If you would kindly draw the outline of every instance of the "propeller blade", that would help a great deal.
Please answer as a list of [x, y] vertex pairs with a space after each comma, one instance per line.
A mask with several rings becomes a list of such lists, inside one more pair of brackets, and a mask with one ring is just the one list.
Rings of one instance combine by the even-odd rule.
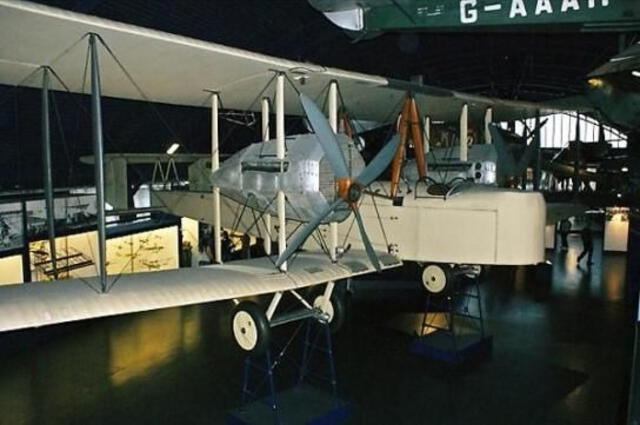
[[309, 121], [314, 130], [321, 145], [325, 155], [330, 164], [337, 178], [346, 178], [350, 177], [344, 156], [338, 142], [336, 136], [329, 123], [322, 112], [312, 100], [302, 92], [300, 98], [301, 103]]
[[306, 240], [315, 230], [326, 217], [338, 206], [345, 202], [339, 199], [326, 207], [325, 209], [315, 216], [302, 228], [297, 231], [289, 240], [286, 249], [278, 258], [276, 262], [276, 267], [279, 267], [291, 257], [291, 256]]
[[362, 186], [367, 186], [377, 178], [389, 165], [393, 159], [400, 142], [400, 135], [395, 135], [379, 152], [361, 173], [357, 178], [357, 180]]
[[352, 209], [355, 215], [361, 235], [363, 244], [364, 244], [367, 254], [372, 264], [377, 271], [381, 271], [381, 266], [379, 260], [369, 239], [367, 235], [365, 227], [358, 209], [357, 207]]

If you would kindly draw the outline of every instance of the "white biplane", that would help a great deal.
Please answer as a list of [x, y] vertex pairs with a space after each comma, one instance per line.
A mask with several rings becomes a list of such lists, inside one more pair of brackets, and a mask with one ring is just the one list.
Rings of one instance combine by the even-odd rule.
[[[502, 121], [535, 116], [539, 109], [538, 105], [494, 99], [306, 63], [285, 60], [216, 44], [22, 1], [0, 0], [0, 84], [84, 93], [85, 64], [90, 58], [95, 156], [102, 159], [100, 95], [129, 99], [192, 106], [212, 105], [212, 172], [224, 171], [218, 160], [218, 114], [222, 98], [227, 109], [265, 112], [268, 102], [254, 102], [267, 88], [275, 86], [276, 140], [263, 145], [269, 156], [232, 157], [228, 165], [238, 173], [239, 188], [251, 179], [253, 200], [264, 215], [265, 202], [272, 200], [277, 221], [278, 259], [268, 257], [206, 267], [120, 276], [109, 284], [103, 268], [97, 279], [60, 281], [53, 284], [31, 283], [0, 287], [0, 332], [105, 316], [273, 293], [272, 301], [266, 311], [249, 302], [239, 303], [233, 316], [233, 333], [239, 345], [247, 351], [263, 348], [268, 341], [268, 327], [307, 316], [330, 321], [338, 309], [333, 307], [334, 282], [401, 264], [397, 257], [388, 253], [391, 244], [375, 230], [369, 243], [364, 223], [378, 206], [364, 199], [363, 191], [390, 162], [397, 140], [388, 143], [367, 167], [355, 160], [346, 161], [344, 144], [337, 132], [337, 91], [350, 102], [348, 107], [358, 118], [383, 123], [389, 119], [388, 105], [399, 102], [409, 93], [432, 120], [454, 121], [463, 110], [465, 119], [485, 120], [488, 115]], [[536, 193], [518, 208], [523, 214], [533, 204], [535, 222], [525, 241], [519, 223], [527, 219], [503, 220], [509, 206], [527, 196], [493, 190], [489, 196], [477, 189], [444, 196], [429, 196], [429, 206], [420, 205], [409, 217], [398, 221], [396, 199], [386, 199], [384, 221], [398, 223], [397, 237], [404, 238], [416, 221], [433, 227], [424, 241], [416, 231], [412, 236], [421, 246], [436, 252], [442, 240], [453, 246], [478, 223], [472, 212], [480, 211], [483, 236], [495, 241], [488, 247], [469, 242], [463, 262], [478, 264], [488, 263], [529, 264], [542, 260], [542, 228], [538, 228], [541, 198]], [[353, 213], [361, 232], [355, 235], [353, 250], [338, 250], [338, 225], [330, 224], [328, 252], [304, 252], [291, 257], [318, 225], [345, 218]], [[218, 249], [226, 202], [239, 199], [220, 198], [220, 191], [229, 193], [234, 181], [213, 177], [214, 189], [203, 208], [190, 216], [211, 218]], [[317, 137], [299, 136], [294, 142], [307, 145], [300, 151], [286, 144], [284, 124], [285, 114], [302, 116], [306, 113]], [[289, 292], [301, 302], [303, 310], [279, 317], [275, 312], [283, 294]], [[317, 98], [329, 88], [329, 123], [325, 122], [310, 98]], [[313, 199], [307, 214], [290, 216], [285, 203]], [[298, 293], [298, 289], [324, 284], [323, 294], [308, 302]], [[287, 242], [288, 218], [308, 223]], [[104, 184], [97, 184], [99, 205], [104, 203]], [[416, 257], [398, 243], [400, 258]], [[96, 161], [97, 181], [103, 178], [102, 161]], [[520, 257], [509, 247], [529, 245]], [[104, 264], [104, 233], [100, 239], [100, 261]], [[433, 217], [445, 218], [449, 233]], [[472, 256], [476, 249], [484, 253], [485, 261]], [[48, 85], [40, 75], [55, 76]], [[297, 179], [294, 173], [305, 178], [294, 188]], [[415, 203], [405, 196], [405, 208]], [[235, 194], [249, 197], [242, 189]]]

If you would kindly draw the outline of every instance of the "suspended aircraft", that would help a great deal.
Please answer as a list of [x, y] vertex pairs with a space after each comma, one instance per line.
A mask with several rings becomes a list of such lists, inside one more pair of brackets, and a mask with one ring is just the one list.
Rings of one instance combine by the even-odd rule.
[[[357, 39], [371, 38], [388, 31], [458, 31], [463, 32], [486, 31], [528, 31], [535, 30], [567, 32], [633, 32], [640, 30], [640, 3], [635, 0], [592, 0], [588, 1], [568, 0], [547, 1], [497, 0], [483, 3], [476, 0], [454, 0], [436, 3], [428, 1], [400, 0], [308, 0], [311, 6], [321, 12], [334, 24], [344, 29], [346, 33]], [[598, 118], [627, 131], [635, 132], [640, 126], [640, 41], [624, 50], [588, 75], [584, 96], [578, 96], [553, 102], [549, 107], [563, 107], [567, 110], [581, 110], [595, 112]]]
[[633, 133], [638, 131], [640, 127], [640, 42], [626, 49], [589, 74], [587, 78], [586, 100], [595, 108], [596, 115], [603, 120], [617, 127]]
[[640, 4], [633, 0], [495, 0], [484, 2], [476, 0], [447, 0], [436, 2], [425, 0], [308, 0], [311, 6], [324, 14], [326, 18], [356, 39], [370, 38], [386, 32], [403, 31], [493, 32], [516, 31], [530, 31], [534, 30], [564, 32], [574, 31], [595, 32], [626, 32], [637, 31], [640, 27]]
[[[270, 326], [312, 315], [329, 321], [332, 308], [333, 282], [401, 264], [394, 254], [416, 261], [427, 259], [444, 263], [499, 264], [531, 264], [542, 260], [544, 203], [539, 195], [461, 187], [434, 195], [426, 185], [386, 197], [383, 187], [365, 189], [386, 166], [396, 140], [390, 141], [367, 167], [342, 136], [333, 136], [335, 115], [331, 110], [328, 125], [311, 101], [329, 88], [334, 113], [338, 91], [343, 99], [349, 99], [348, 110], [359, 119], [383, 123], [394, 119], [388, 106], [400, 102], [409, 94], [433, 120], [458, 121], [462, 110], [470, 119], [482, 120], [488, 112], [499, 121], [533, 117], [541, 110], [538, 104], [501, 100], [311, 64], [280, 59], [225, 46], [18, 0], [0, 0], [0, 83], [45, 89], [39, 73], [49, 70], [61, 79], [53, 79], [50, 89], [85, 94], [86, 40], [90, 42], [92, 81], [92, 103], [99, 113], [99, 95], [189, 106], [212, 105], [212, 194], [197, 197], [206, 204], [195, 204], [193, 217], [213, 223], [218, 230], [222, 221], [236, 218], [223, 214], [241, 202], [250, 203], [258, 212], [274, 211], [264, 204], [275, 191], [279, 258], [268, 257], [208, 267], [119, 276], [115, 281], [106, 282], [104, 272], [97, 279], [71, 280], [46, 285], [31, 283], [0, 288], [0, 331], [15, 330], [96, 317], [265, 294], [275, 294], [266, 312], [253, 304], [239, 303], [233, 317], [233, 332], [240, 346], [250, 351], [264, 346]], [[221, 100], [229, 109], [264, 112], [266, 92], [275, 81], [276, 141], [251, 146], [218, 167], [217, 121]], [[306, 115], [316, 135], [303, 135], [285, 140], [284, 115]], [[344, 218], [343, 227], [351, 214], [361, 230], [353, 235], [353, 245], [335, 243], [333, 223]], [[274, 315], [281, 298], [288, 291], [304, 305], [303, 312], [284, 316]], [[328, 253], [309, 249], [310, 237], [319, 224], [332, 242]], [[298, 289], [325, 284], [325, 292], [311, 303], [299, 296]], [[184, 192], [175, 194], [174, 209], [194, 207]], [[286, 241], [287, 230], [297, 222], [307, 224]], [[380, 221], [398, 226], [388, 232], [396, 241], [389, 241]], [[405, 212], [400, 220], [395, 209], [404, 206]], [[378, 201], [385, 204], [382, 221]], [[293, 255], [300, 245], [308, 250]], [[216, 207], [218, 194], [222, 195], [220, 208]], [[420, 199], [429, 198], [428, 208]], [[379, 196], [362, 196], [375, 191]], [[101, 115], [94, 113], [94, 125]]]

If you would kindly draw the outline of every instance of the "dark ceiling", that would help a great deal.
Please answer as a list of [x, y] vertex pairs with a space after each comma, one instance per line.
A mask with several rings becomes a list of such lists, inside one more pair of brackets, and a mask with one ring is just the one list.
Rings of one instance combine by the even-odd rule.
[[[44, 0], [39, 3], [255, 51], [276, 56], [398, 78], [422, 74], [426, 84], [505, 98], [539, 101], [580, 93], [585, 75], [619, 50], [619, 36], [610, 34], [428, 34], [388, 34], [371, 40], [354, 43], [339, 29], [331, 24], [303, 0], [183, 0], [174, 2], [153, 0]], [[108, 100], [104, 107], [107, 151], [159, 151], [171, 139], [179, 138], [190, 152], [206, 152], [208, 147], [208, 113], [201, 109], [157, 106], [171, 130], [162, 125], [148, 106], [140, 103]], [[0, 188], [41, 186], [39, 172], [32, 172], [40, 167], [39, 116], [39, 98], [37, 92], [25, 89], [15, 90], [4, 87], [0, 95], [0, 136], [4, 141], [0, 165], [4, 171]], [[90, 153], [89, 122], [76, 106], [85, 100], [57, 94], [60, 126], [54, 133], [54, 159], [61, 169], [55, 171], [56, 186], [90, 182], [87, 167], [78, 166], [77, 155]], [[236, 131], [234, 138], [251, 139], [252, 131]], [[7, 174], [6, 169], [19, 165], [17, 172]]]

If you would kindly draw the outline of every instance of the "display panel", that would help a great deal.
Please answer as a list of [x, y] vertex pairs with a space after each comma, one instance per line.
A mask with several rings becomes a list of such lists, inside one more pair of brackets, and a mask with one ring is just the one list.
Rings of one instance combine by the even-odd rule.
[[[113, 238], [107, 239], [107, 273], [112, 276], [121, 274], [173, 269], [178, 267], [178, 226], [164, 228]], [[56, 238], [57, 270], [59, 279], [89, 277], [97, 275], [97, 232], [92, 231]], [[32, 280], [37, 281], [53, 280], [54, 274], [48, 241], [41, 240], [30, 243], [31, 265]]]
[[20, 203], [5, 203], [0, 205], [0, 255], [5, 252], [15, 251], [23, 246], [23, 233], [22, 210]]

